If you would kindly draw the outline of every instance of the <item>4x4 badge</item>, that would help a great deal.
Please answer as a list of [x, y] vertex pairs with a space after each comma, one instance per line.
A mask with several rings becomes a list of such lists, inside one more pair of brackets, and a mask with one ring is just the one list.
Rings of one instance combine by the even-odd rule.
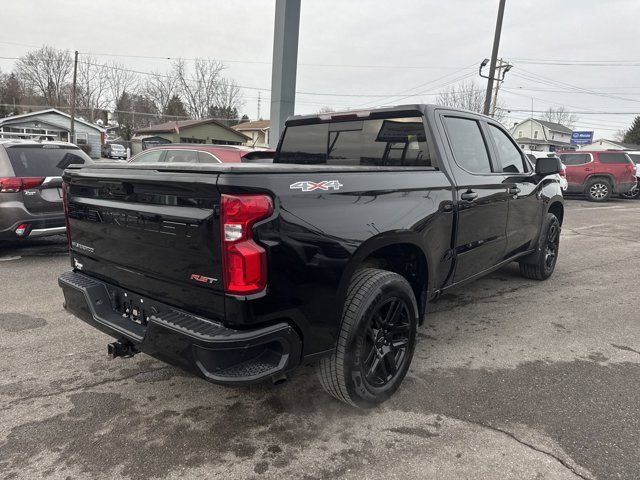
[[296, 183], [290, 185], [289, 189], [299, 189], [304, 192], [308, 192], [316, 190], [321, 190], [326, 191], [330, 189], [339, 190], [343, 185], [338, 180], [334, 180], [326, 181], [327, 180], [319, 182], [305, 181], [296, 182]]

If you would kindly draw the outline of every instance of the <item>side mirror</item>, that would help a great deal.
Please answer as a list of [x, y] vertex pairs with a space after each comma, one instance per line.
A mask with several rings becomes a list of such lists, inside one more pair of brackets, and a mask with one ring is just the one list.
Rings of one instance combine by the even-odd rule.
[[553, 157], [542, 157], [537, 159], [535, 167], [535, 174], [544, 176], [555, 174], [562, 172], [563, 169], [561, 160], [555, 156]]

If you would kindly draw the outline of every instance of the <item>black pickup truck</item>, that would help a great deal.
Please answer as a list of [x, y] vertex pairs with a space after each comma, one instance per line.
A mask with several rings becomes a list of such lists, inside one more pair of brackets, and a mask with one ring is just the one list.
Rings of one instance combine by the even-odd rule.
[[112, 356], [129, 356], [141, 351], [220, 384], [235, 385], [268, 379], [279, 381], [302, 363], [317, 363], [320, 381], [329, 394], [350, 404], [365, 407], [385, 401], [398, 387], [408, 370], [414, 351], [417, 326], [424, 320], [427, 303], [446, 291], [516, 260], [524, 277], [540, 280], [550, 277], [555, 267], [564, 212], [562, 195], [557, 174], [562, 167], [557, 158], [540, 158], [534, 167], [499, 123], [479, 114], [429, 105], [410, 105], [376, 110], [293, 117], [287, 121], [273, 164], [107, 164], [71, 167], [64, 174], [64, 193], [72, 270], [59, 276], [67, 311], [116, 339], [107, 349]]

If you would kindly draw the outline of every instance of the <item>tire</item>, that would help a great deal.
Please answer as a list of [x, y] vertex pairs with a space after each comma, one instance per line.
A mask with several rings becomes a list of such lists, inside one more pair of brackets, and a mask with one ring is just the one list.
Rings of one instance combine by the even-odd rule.
[[606, 201], [610, 198], [612, 190], [611, 184], [608, 180], [604, 179], [600, 179], [596, 178], [591, 180], [588, 182], [585, 190], [585, 194], [588, 200], [596, 202], [602, 202]]
[[547, 213], [543, 225], [536, 252], [531, 256], [520, 262], [519, 267], [521, 276], [529, 279], [540, 280], [546, 280], [553, 274], [557, 261], [559, 249], [559, 242], [561, 229], [559, 221], [557, 217], [551, 213]]
[[636, 185], [633, 189], [628, 192], [627, 192], [620, 194], [620, 197], [624, 199], [636, 199], [640, 197], [640, 185]]
[[413, 290], [405, 278], [393, 272], [365, 267], [355, 273], [349, 285], [343, 311], [337, 345], [332, 355], [320, 361], [317, 370], [318, 377], [324, 389], [335, 398], [350, 405], [362, 408], [371, 408], [385, 401], [398, 389], [408, 370], [414, 353], [418, 320], [418, 309]]

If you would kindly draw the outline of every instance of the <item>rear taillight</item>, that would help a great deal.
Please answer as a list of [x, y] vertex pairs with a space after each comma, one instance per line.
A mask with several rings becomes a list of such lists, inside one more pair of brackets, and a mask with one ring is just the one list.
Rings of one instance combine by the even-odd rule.
[[626, 164], [627, 169], [634, 177], [636, 174], [636, 167], [634, 163], [628, 163], [629, 164]]
[[4, 177], [0, 179], [0, 193], [16, 193], [28, 189], [34, 188], [42, 184], [45, 178], [46, 177]]
[[71, 248], [71, 238], [69, 221], [68, 212], [67, 196], [68, 188], [66, 182], [62, 182], [62, 196], [66, 228], [66, 232], [68, 247]]
[[562, 168], [559, 173], [560, 176], [566, 178], [566, 168], [563, 164]]
[[271, 215], [273, 211], [273, 204], [271, 198], [266, 195], [229, 195], [223, 194], [221, 200], [221, 233], [225, 291], [230, 294], [243, 295], [258, 293], [266, 288], [267, 278], [267, 261], [266, 250], [252, 240], [252, 226], [258, 221]]

